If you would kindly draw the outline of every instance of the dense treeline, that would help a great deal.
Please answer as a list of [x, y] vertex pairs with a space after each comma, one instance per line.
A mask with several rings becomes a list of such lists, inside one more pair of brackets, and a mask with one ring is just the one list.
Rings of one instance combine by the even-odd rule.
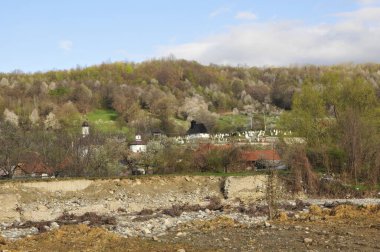
[[[244, 106], [253, 106], [255, 110], [261, 109], [263, 102], [270, 103], [274, 74], [265, 73], [261, 74], [247, 69], [212, 66], [206, 67], [194, 62], [169, 60], [155, 60], [139, 64], [125, 63], [104, 64], [86, 68], [80, 68], [67, 71], [53, 71], [45, 73], [25, 74], [19, 73], [5, 74], [1, 75], [1, 94], [0, 105], [1, 110], [7, 109], [16, 113], [22, 121], [27, 121], [33, 109], [38, 109], [39, 118], [46, 118], [51, 111], [62, 121], [69, 115], [75, 118], [79, 113], [84, 114], [96, 108], [115, 109], [119, 115], [119, 122], [142, 131], [160, 128], [167, 133], [174, 133], [183, 132], [184, 128], [175, 123], [175, 119], [186, 120], [190, 117], [204, 121], [212, 128], [218, 112], [230, 111], [234, 108], [243, 109]], [[283, 106], [289, 108], [292, 92], [288, 92], [286, 98], [274, 92], [275, 100]]]
[[[8, 141], [15, 141], [14, 146], [40, 152], [48, 146], [36, 146], [28, 135], [48, 134], [55, 144], [62, 147], [54, 157], [63, 156], [63, 151], [68, 149], [67, 145], [77, 139], [78, 128], [87, 113], [96, 109], [109, 109], [117, 112], [117, 122], [119, 126], [143, 133], [147, 133], [159, 129], [168, 134], [183, 134], [189, 125], [183, 122], [193, 119], [204, 122], [211, 131], [224, 131], [226, 128], [216, 127], [215, 122], [220, 114], [234, 110], [246, 113], [268, 113], [286, 110], [282, 115], [279, 126], [293, 131], [298, 136], [304, 137], [307, 143], [301, 152], [298, 148], [296, 153], [304, 153], [308, 158], [294, 156], [294, 153], [284, 153], [297, 169], [308, 167], [307, 174], [316, 169], [329, 173], [343, 174], [348, 180], [376, 184], [380, 181], [380, 64], [324, 66], [301, 66], [278, 68], [235, 67], [214, 65], [204, 66], [197, 63], [169, 58], [138, 63], [119, 62], [69, 70], [31, 73], [14, 72], [10, 73], [0, 73], [0, 116], [2, 122], [7, 121], [14, 125], [18, 125], [17, 130], [9, 130], [10, 125], [2, 123], [2, 136], [8, 129], [9, 135], [18, 133], [12, 138], [3, 138], [2, 151], [3, 164], [9, 165], [9, 158], [3, 155], [19, 155], [16, 149], [6, 150], [4, 144]], [[78, 161], [76, 167], [92, 167], [93, 163], [84, 165]], [[305, 179], [305, 171], [292, 171]], [[50, 160], [49, 163], [60, 164], [66, 160]], [[72, 152], [70, 160], [75, 160], [75, 156], [80, 154]], [[102, 158], [107, 156], [110, 150], [105, 149]], [[109, 171], [105, 162], [101, 170]], [[297, 160], [311, 164], [298, 165]], [[103, 146], [106, 142], [105, 137], [100, 137]], [[61, 134], [58, 138], [53, 134]], [[161, 153], [162, 158], [167, 154]], [[204, 170], [211, 170], [205, 166]], [[193, 160], [185, 158], [181, 160]]]
[[281, 109], [291, 109], [293, 94], [300, 91], [304, 83], [310, 83], [317, 86], [329, 78], [349, 79], [355, 76], [361, 76], [364, 82], [372, 86], [375, 93], [379, 98], [380, 65], [361, 65], [357, 66], [345, 65], [329, 67], [310, 66], [285, 68], [256, 68], [216, 66], [203, 66], [195, 62], [190, 62], [182, 60], [164, 59], [149, 61], [137, 64], [131, 63], [114, 63], [62, 71], [52, 71], [44, 73], [25, 74], [18, 72], [6, 74], [0, 74], [0, 110], [8, 109], [18, 116], [21, 124], [29, 126], [31, 113], [36, 109], [35, 115], [41, 123], [52, 112], [57, 119], [66, 127], [81, 114], [85, 114], [96, 108], [104, 108], [116, 110], [119, 114], [118, 123], [136, 129], [142, 132], [160, 128], [167, 133], [182, 133], [185, 129], [177, 120], [186, 120], [193, 118], [205, 121], [212, 130], [219, 112], [229, 112], [236, 108], [241, 111], [260, 112], [266, 107], [262, 104], [270, 104]]
[[333, 173], [338, 174], [345, 178], [352, 179], [357, 183], [362, 182], [376, 186], [380, 180], [380, 110], [378, 93], [376, 94], [377, 83], [368, 81], [361, 75], [345, 75], [339, 72], [330, 72], [323, 77], [319, 83], [306, 82], [298, 93], [293, 96], [292, 110], [283, 114], [281, 120], [283, 127], [293, 130], [297, 135], [306, 138], [308, 155], [313, 167], [322, 169], [329, 174]]

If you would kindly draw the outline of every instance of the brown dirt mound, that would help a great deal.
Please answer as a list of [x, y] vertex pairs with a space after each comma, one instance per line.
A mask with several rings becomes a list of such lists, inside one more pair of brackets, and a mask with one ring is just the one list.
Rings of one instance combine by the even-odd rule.
[[0, 244], [5, 243], [5, 245], [0, 245], [0, 250], [21, 251], [93, 251], [158, 251], [176, 251], [182, 248], [189, 251], [186, 246], [169, 244], [161, 244], [153, 241], [136, 238], [124, 238], [98, 227], [91, 227], [82, 224], [80, 225], [72, 225], [64, 226], [60, 229], [38, 235], [15, 241], [4, 241]]

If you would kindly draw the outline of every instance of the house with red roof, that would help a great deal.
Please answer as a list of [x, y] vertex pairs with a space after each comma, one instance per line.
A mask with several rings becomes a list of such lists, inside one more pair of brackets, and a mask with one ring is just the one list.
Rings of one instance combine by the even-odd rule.
[[271, 150], [260, 150], [244, 151], [241, 153], [241, 157], [242, 161], [246, 163], [247, 167], [257, 170], [273, 168], [276, 169], [284, 169], [287, 167], [286, 166], [282, 164], [282, 161], [277, 151], [275, 150], [269, 149]]
[[36, 177], [50, 177], [54, 175], [54, 173], [53, 169], [43, 162], [43, 161], [41, 157], [38, 153], [34, 152], [30, 152], [24, 154], [20, 163], [17, 164], [14, 168], [12, 172], [12, 178]]

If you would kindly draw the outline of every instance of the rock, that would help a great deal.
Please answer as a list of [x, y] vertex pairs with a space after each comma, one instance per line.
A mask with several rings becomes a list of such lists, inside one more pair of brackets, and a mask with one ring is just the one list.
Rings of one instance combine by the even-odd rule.
[[50, 228], [52, 229], [56, 229], [60, 227], [58, 223], [57, 222], [54, 222], [50, 223]]
[[209, 214], [210, 212], [211, 214], [211, 210], [210, 210], [206, 208], [205, 211], [205, 213]]
[[222, 239], [225, 241], [230, 241], [230, 239], [225, 237]]
[[42, 205], [39, 205], [37, 206], [37, 210], [42, 211], [47, 211], [48, 209], [46, 206], [41, 204]]
[[35, 227], [30, 227], [32, 228], [18, 229], [10, 229], [2, 231], [1, 236], [5, 238], [12, 239], [16, 239], [22, 237], [24, 237], [30, 235], [38, 234], [39, 232], [39, 230]]
[[269, 222], [265, 221], [264, 224], [265, 227], [271, 227], [271, 224]]
[[143, 228], [142, 231], [144, 234], [151, 234], [151, 230], [150, 230], [147, 228]]
[[177, 252], [186, 252], [186, 250], [184, 249], [178, 249]]
[[304, 238], [304, 242], [305, 244], [309, 244], [313, 242], [313, 239], [309, 238]]
[[234, 177], [232, 176], [227, 178], [224, 184], [223, 192], [226, 199], [239, 198], [243, 200], [256, 200], [265, 197], [265, 190], [267, 183], [267, 175], [256, 175], [258, 176], [244, 177]]
[[159, 238], [157, 236], [153, 236], [152, 239], [152, 240], [157, 241], [159, 241]]
[[182, 232], [178, 232], [176, 235], [176, 237], [181, 237], [186, 236], [186, 233]]
[[165, 219], [163, 222], [163, 225], [167, 227], [169, 227], [173, 225], [173, 221], [169, 219]]

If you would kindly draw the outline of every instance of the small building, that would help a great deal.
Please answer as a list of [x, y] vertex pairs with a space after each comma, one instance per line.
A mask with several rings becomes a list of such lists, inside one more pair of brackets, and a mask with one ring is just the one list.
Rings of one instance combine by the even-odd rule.
[[130, 150], [135, 153], [144, 152], [146, 152], [147, 146], [146, 142], [142, 140], [141, 135], [137, 134], [135, 137], [135, 141], [131, 142], [129, 145]]
[[52, 168], [45, 164], [39, 154], [35, 152], [29, 152], [24, 155], [20, 163], [17, 164], [14, 168], [12, 172], [12, 178], [38, 177], [50, 177], [54, 175], [54, 172]]
[[153, 131], [152, 129], [151, 135], [152, 133], [152, 138], [157, 140], [158, 139], [162, 139], [160, 138], [166, 137], [162, 130], [158, 129], [154, 129]]
[[191, 123], [190, 127], [187, 132], [188, 138], [191, 139], [206, 139], [210, 138], [210, 136], [205, 125], [202, 123], [198, 123], [194, 120], [192, 120]]
[[277, 169], [284, 169], [287, 167], [286, 166], [282, 164], [282, 161], [279, 155], [276, 150], [255, 150], [251, 151], [246, 151], [242, 152], [241, 157], [242, 161], [246, 163], [247, 166], [256, 170], [260, 170], [272, 168]]

